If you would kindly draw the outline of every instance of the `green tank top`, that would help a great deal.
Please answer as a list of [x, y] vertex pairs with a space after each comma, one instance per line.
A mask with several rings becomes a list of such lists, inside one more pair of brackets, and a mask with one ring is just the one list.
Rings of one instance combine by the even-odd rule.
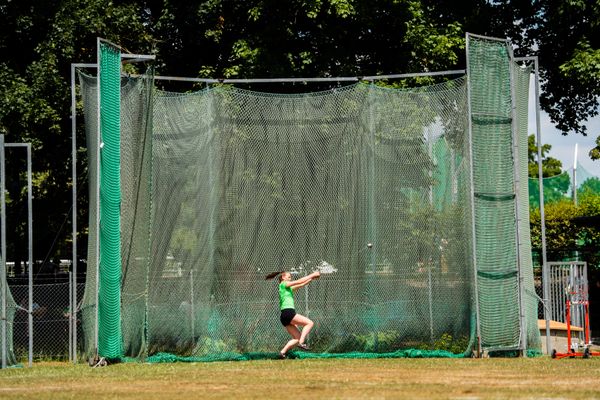
[[293, 295], [293, 291], [291, 287], [286, 287], [285, 282], [281, 282], [279, 285], [279, 296], [280, 310], [287, 309], [295, 309]]

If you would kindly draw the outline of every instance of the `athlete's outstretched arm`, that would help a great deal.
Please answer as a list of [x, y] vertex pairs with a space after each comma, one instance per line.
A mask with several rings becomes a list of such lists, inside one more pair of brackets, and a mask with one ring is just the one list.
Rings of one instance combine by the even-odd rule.
[[294, 281], [289, 281], [285, 282], [285, 286], [288, 287], [292, 287], [307, 283], [311, 281], [311, 280], [320, 276], [320, 271], [316, 271], [306, 276]]
[[305, 286], [309, 284], [309, 283], [314, 279], [312, 278], [307, 281], [303, 283], [296, 285], [291, 286], [292, 290], [295, 290]]

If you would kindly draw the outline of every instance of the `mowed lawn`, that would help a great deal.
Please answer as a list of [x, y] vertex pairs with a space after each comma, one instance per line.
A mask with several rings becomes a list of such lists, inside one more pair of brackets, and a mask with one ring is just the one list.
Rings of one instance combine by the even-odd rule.
[[65, 363], [37, 363], [31, 368], [0, 369], [0, 399], [126, 398], [160, 399], [264, 399], [333, 398], [354, 399], [365, 398], [378, 399], [391, 398], [462, 399], [490, 398], [567, 399], [600, 399], [600, 358], [551, 360], [548, 356], [528, 359], [386, 359], [364, 360], [355, 359], [283, 360], [200, 363], [146, 364], [122, 364], [99, 368], [91, 368], [86, 365], [73, 366]]

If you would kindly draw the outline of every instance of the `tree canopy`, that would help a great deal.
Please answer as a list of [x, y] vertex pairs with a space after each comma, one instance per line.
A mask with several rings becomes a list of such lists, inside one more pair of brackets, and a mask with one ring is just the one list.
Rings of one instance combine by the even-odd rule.
[[[541, 105], [563, 132], [587, 133], [582, 121], [597, 114], [597, 100], [600, 88], [599, 33], [600, 1], [527, 0], [469, 0], [458, 5], [455, 1], [411, 0], [202, 0], [120, 0], [108, 1], [92, 0], [20, 1], [0, 0], [0, 15], [4, 23], [0, 26], [0, 132], [5, 134], [7, 142], [32, 142], [34, 152], [34, 250], [36, 259], [59, 256], [68, 258], [70, 206], [70, 63], [95, 61], [97, 35], [117, 43], [132, 52], [157, 54], [156, 69], [162, 75], [210, 77], [302, 77], [387, 74], [464, 68], [464, 32], [511, 38], [517, 47], [516, 55], [539, 55], [544, 96]], [[26, 253], [22, 156], [10, 153], [8, 159], [10, 208], [9, 227], [14, 227], [18, 240], [12, 240], [8, 255], [18, 259]], [[85, 157], [80, 157], [79, 172], [80, 185], [86, 182]], [[86, 200], [82, 194], [80, 201], [81, 219], [85, 222]], [[80, 129], [79, 154], [85, 156], [83, 133]], [[546, 167], [550, 174], [558, 167], [549, 161]]]

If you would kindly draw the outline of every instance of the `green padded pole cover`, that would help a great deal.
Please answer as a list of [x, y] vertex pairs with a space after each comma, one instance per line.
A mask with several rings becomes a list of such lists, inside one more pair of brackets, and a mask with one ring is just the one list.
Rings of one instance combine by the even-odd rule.
[[98, 352], [100, 356], [110, 358], [118, 358], [122, 356], [121, 307], [121, 296], [120, 292], [121, 276], [121, 269], [120, 206], [121, 202], [120, 179], [120, 50], [110, 45], [101, 43], [100, 48], [99, 74], [100, 90], [101, 130], [100, 171], [100, 249], [98, 311]]

